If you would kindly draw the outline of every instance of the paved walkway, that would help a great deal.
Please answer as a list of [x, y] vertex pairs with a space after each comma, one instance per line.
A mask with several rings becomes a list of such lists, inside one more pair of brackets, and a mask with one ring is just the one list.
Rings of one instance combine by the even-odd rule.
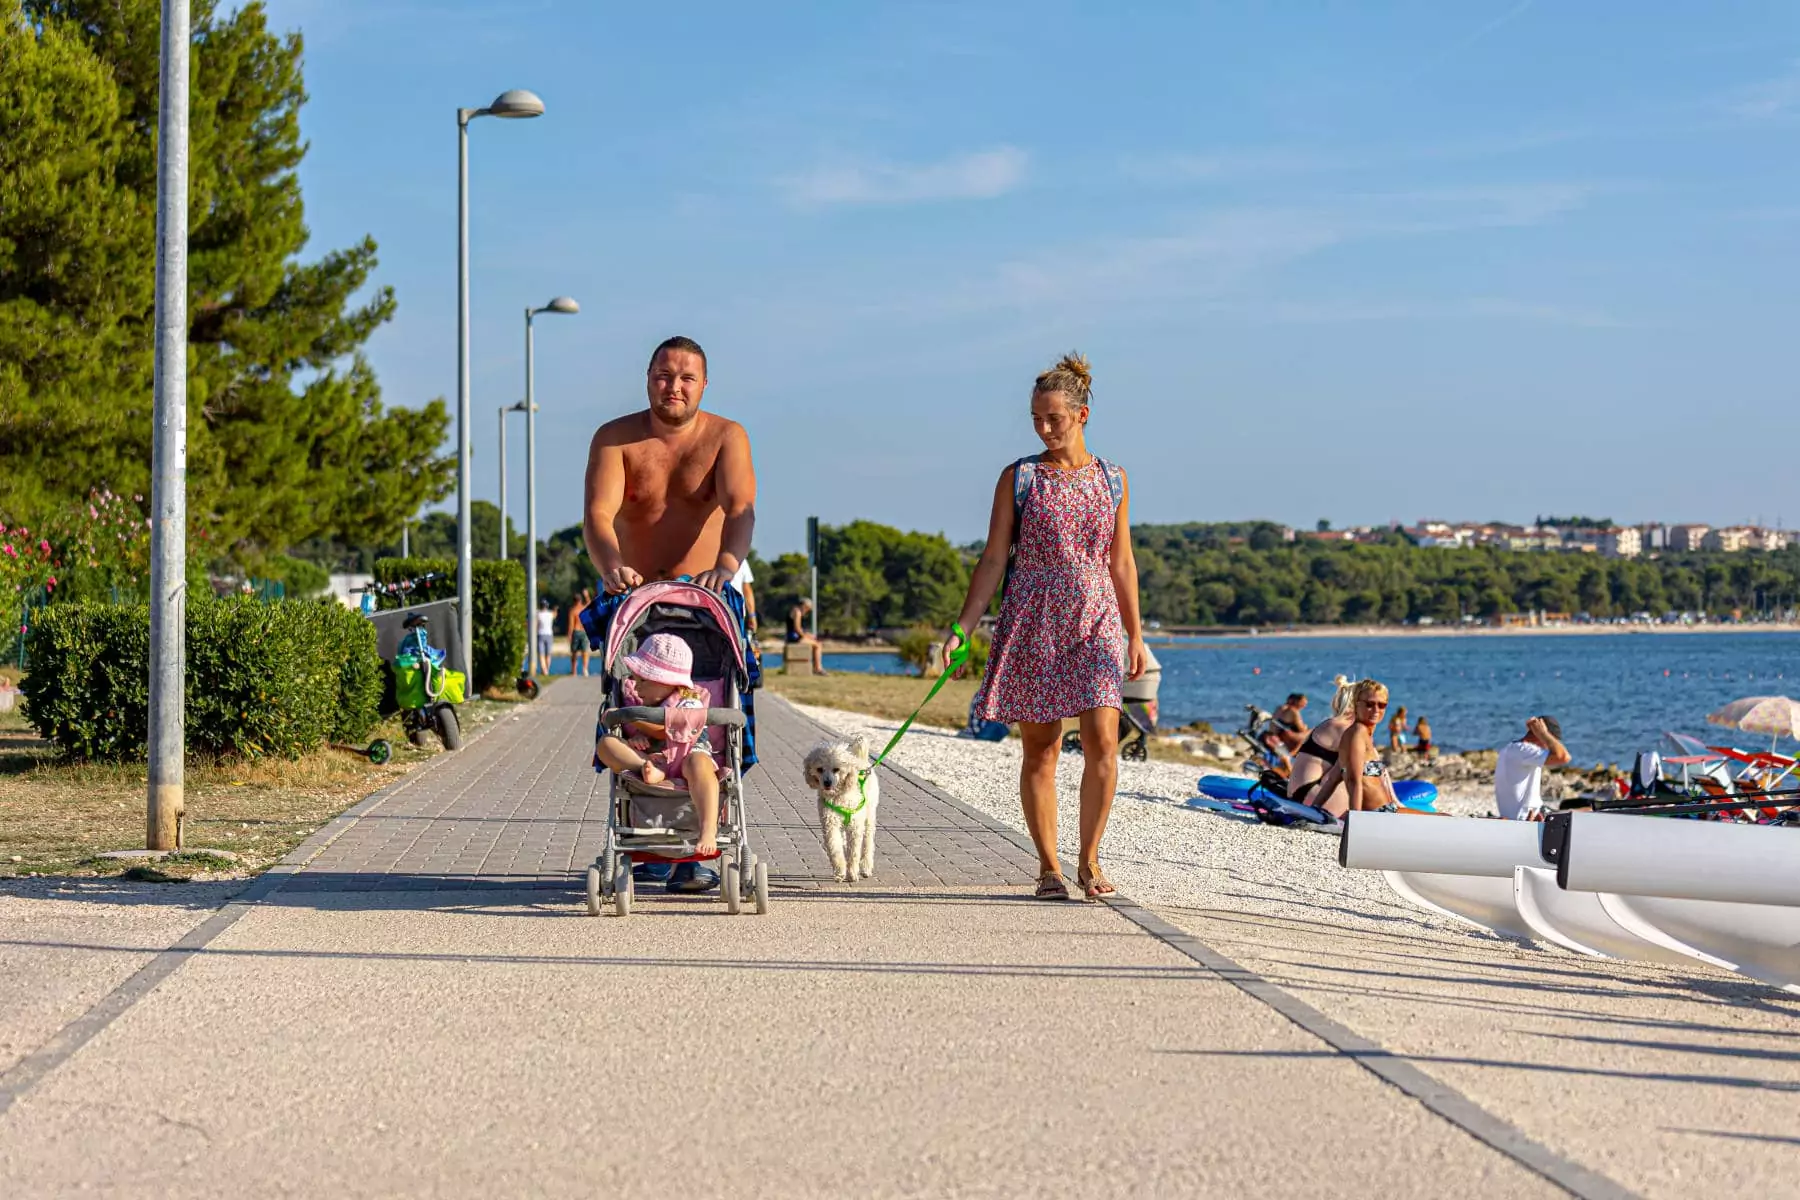
[[139, 970], [143, 946], [92, 927], [35, 945], [35, 969], [117, 955], [137, 973], [0, 1078], [0, 1195], [513, 1195], [600, 1192], [816, 1196], [863, 1195], [1538, 1196], [1630, 1194], [1532, 1145], [1508, 1126], [1136, 907], [1025, 901], [1033, 858], [1023, 839], [896, 772], [884, 778], [877, 881], [850, 887], [830, 884], [797, 760], [818, 732], [776, 699], [765, 702], [750, 812], [778, 881], [770, 915], [727, 917], [718, 902], [644, 892], [632, 919], [589, 918], [574, 888], [603, 835], [604, 788], [586, 765], [596, 690], [590, 681], [560, 681], [533, 705], [351, 812], [304, 847], [305, 868], [276, 870]]

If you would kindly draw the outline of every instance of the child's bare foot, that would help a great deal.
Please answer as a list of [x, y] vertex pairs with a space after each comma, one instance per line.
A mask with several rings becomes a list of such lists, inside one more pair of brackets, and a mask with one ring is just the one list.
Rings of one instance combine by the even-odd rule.
[[641, 769], [641, 776], [644, 782], [653, 785], [663, 783], [667, 778], [666, 774], [652, 761], [646, 760]]
[[703, 856], [710, 856], [717, 852], [716, 832], [710, 834], [702, 832], [696, 848], [696, 854]]

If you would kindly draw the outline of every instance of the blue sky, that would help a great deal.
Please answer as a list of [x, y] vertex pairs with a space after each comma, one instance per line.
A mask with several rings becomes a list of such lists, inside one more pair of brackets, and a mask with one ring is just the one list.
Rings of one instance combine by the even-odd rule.
[[[1800, 521], [1790, 458], [1800, 432], [1800, 7], [1771, 3], [1084, 4], [627, 4], [270, 0], [272, 23], [305, 34], [309, 156], [301, 173], [316, 252], [374, 234], [400, 314], [370, 345], [389, 403], [455, 395], [455, 110], [527, 86], [549, 107], [535, 122], [476, 121], [471, 130], [475, 495], [495, 495], [494, 410], [523, 394], [523, 307], [573, 294], [583, 314], [539, 319], [540, 515], [546, 529], [578, 521], [586, 444], [596, 424], [642, 404], [646, 354], [671, 332], [697, 337], [713, 360], [707, 404], [750, 428], [761, 480], [757, 548], [767, 556], [801, 545], [806, 514], [980, 537], [995, 476], [1031, 449], [1029, 381], [1065, 349], [1080, 347], [1096, 366], [1091, 446], [1131, 472], [1137, 521], [1497, 518], [1575, 511], [1627, 520]], [[523, 505], [521, 437], [513, 437], [515, 512]]]

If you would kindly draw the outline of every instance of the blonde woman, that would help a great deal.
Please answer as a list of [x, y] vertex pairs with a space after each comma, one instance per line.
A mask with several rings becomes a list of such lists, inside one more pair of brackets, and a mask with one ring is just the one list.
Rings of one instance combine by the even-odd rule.
[[1403, 705], [1398, 707], [1388, 722], [1388, 750], [1396, 754], [1406, 750], [1405, 736], [1408, 728], [1408, 709]]
[[[1348, 692], [1345, 724], [1331, 755], [1331, 765], [1303, 795], [1289, 794], [1339, 820], [1349, 811], [1398, 811], [1399, 807], [1385, 766], [1375, 751], [1375, 731], [1388, 709], [1388, 688], [1373, 679], [1365, 679], [1339, 690]], [[1345, 719], [1340, 717], [1324, 724], [1335, 724]]]
[[1128, 484], [1123, 471], [1089, 452], [1085, 440], [1093, 386], [1087, 359], [1071, 353], [1035, 379], [1029, 408], [1044, 453], [1019, 460], [1003, 471], [994, 491], [987, 544], [972, 577], [965, 604], [945, 643], [945, 664], [1004, 584], [1004, 596], [985, 675], [971, 713], [975, 718], [1018, 724], [1025, 751], [1020, 783], [1023, 815], [1040, 859], [1035, 897], [1063, 901], [1070, 897], [1058, 859], [1056, 773], [1064, 718], [1078, 717], [1085, 762], [1080, 794], [1079, 885], [1089, 900], [1115, 891], [1099, 866], [1099, 847], [1115, 793], [1122, 682], [1141, 677], [1148, 661], [1140, 624], [1135, 563], [1130, 541]]

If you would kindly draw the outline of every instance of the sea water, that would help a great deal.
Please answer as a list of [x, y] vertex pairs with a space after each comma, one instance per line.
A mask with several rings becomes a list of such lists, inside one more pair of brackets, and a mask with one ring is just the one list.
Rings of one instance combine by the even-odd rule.
[[[1437, 746], [1449, 750], [1495, 747], [1523, 735], [1526, 718], [1543, 712], [1557, 717], [1576, 764], [1603, 762], [1628, 766], [1638, 749], [1654, 749], [1666, 730], [1689, 734], [1713, 744], [1768, 749], [1770, 739], [1706, 726], [1705, 715], [1742, 696], [1800, 694], [1800, 634], [1735, 633], [1593, 634], [1199, 638], [1151, 644], [1164, 670], [1159, 696], [1161, 725], [1172, 728], [1202, 719], [1223, 733], [1239, 728], [1249, 702], [1271, 712], [1291, 692], [1306, 692], [1312, 700], [1304, 715], [1310, 725], [1328, 715], [1332, 677], [1376, 677], [1389, 687], [1392, 706], [1407, 706], [1409, 730], [1420, 714], [1428, 716]], [[902, 674], [909, 670], [893, 655], [825, 655], [827, 670]]]

